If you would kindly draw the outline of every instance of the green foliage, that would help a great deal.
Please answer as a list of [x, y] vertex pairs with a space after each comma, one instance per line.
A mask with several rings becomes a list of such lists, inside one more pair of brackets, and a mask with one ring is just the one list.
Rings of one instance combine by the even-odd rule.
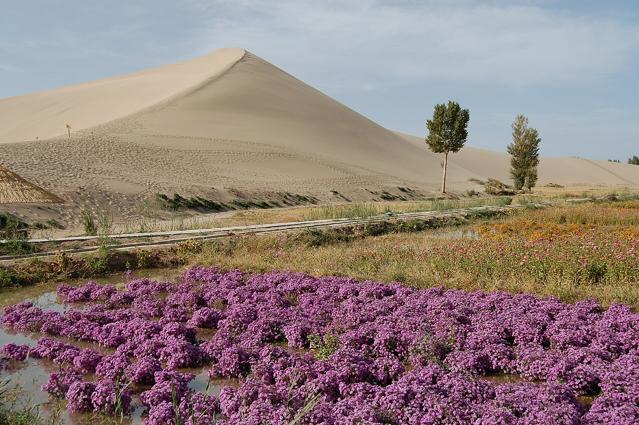
[[29, 225], [25, 222], [19, 218], [9, 213], [4, 212], [0, 214], [0, 239], [8, 239], [25, 238], [28, 234]]
[[467, 127], [469, 120], [469, 113], [468, 109], [462, 109], [457, 102], [449, 101], [448, 104], [439, 104], [435, 105], [432, 119], [427, 121], [428, 136], [426, 138], [426, 142], [431, 151], [444, 154], [442, 186], [442, 193], [446, 193], [446, 182], [448, 155], [451, 152], [458, 152], [464, 145], [468, 136]]
[[0, 239], [4, 239], [7, 241], [0, 243], [0, 255], [15, 255], [28, 254], [35, 251], [34, 246], [26, 241], [29, 234], [29, 230], [30, 226], [25, 222], [13, 215], [8, 213], [0, 213]]
[[23, 286], [24, 282], [15, 272], [9, 269], [4, 268], [0, 268], [0, 289], [5, 288], [9, 288]]
[[602, 282], [606, 276], [608, 269], [608, 265], [604, 262], [592, 262], [586, 266], [585, 270], [586, 274], [586, 281], [590, 283], [597, 284]]
[[628, 164], [635, 165], [639, 165], [639, 157], [635, 155], [633, 157], [628, 159]]
[[36, 251], [35, 246], [28, 242], [22, 235], [13, 239], [10, 239], [5, 242], [0, 243], [0, 255], [11, 255], [11, 256], [28, 254], [32, 253]]
[[29, 394], [20, 386], [16, 386], [10, 387], [10, 381], [0, 381], [0, 425], [56, 425], [61, 423], [60, 416], [61, 409], [60, 404], [52, 403], [46, 419], [40, 412], [40, 405], [32, 401]]
[[337, 351], [340, 342], [338, 336], [327, 334], [322, 337], [318, 335], [310, 335], [308, 338], [310, 349], [314, 351], [315, 357], [320, 360], [324, 360], [330, 357], [333, 353]]
[[433, 118], [427, 121], [427, 128], [429, 133], [426, 139], [428, 145], [431, 150], [436, 153], [458, 152], [464, 145], [468, 136], [467, 129], [469, 118], [469, 110], [461, 108], [457, 102], [449, 101], [448, 104], [437, 104], [434, 108]]
[[422, 358], [441, 366], [445, 366], [444, 360], [450, 353], [454, 349], [455, 339], [454, 327], [451, 326], [448, 337], [445, 339], [437, 339], [427, 333], [418, 344], [412, 349], [412, 353], [414, 356]]
[[93, 236], [97, 235], [98, 230], [92, 210], [87, 209], [82, 210], [82, 219], [85, 235], [89, 236]]
[[518, 115], [512, 125], [512, 132], [513, 142], [507, 148], [507, 152], [512, 156], [511, 161], [511, 173], [514, 183], [515, 189], [520, 190], [525, 187], [529, 190], [536, 185], [537, 177], [537, 167], [539, 163], [539, 146], [541, 139], [536, 129], [528, 127], [528, 119], [522, 115]]
[[312, 229], [307, 229], [298, 235], [294, 236], [294, 239], [301, 242], [310, 247], [317, 247], [324, 246], [340, 242], [344, 242], [349, 240], [353, 237], [346, 233], [341, 229], [327, 229], [325, 230], [317, 228], [310, 228]]
[[138, 269], [142, 269], [149, 268], [152, 264], [153, 260], [151, 251], [145, 250], [141, 249], [143, 250], [140, 250], [136, 251], [136, 268]]
[[513, 196], [516, 192], [512, 187], [496, 179], [490, 178], [484, 183], [484, 189], [487, 194], [497, 196]]
[[87, 257], [87, 265], [91, 276], [99, 276], [104, 274], [109, 271], [109, 262], [111, 254], [109, 250], [104, 248], [100, 247], [95, 253]]

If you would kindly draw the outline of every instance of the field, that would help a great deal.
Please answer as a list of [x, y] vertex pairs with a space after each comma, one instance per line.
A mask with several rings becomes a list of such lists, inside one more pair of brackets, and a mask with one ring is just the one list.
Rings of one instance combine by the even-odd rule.
[[196, 263], [259, 272], [286, 269], [318, 275], [336, 275], [389, 282], [398, 281], [417, 288], [440, 286], [470, 290], [505, 290], [518, 293], [532, 293], [544, 296], [555, 296], [568, 303], [587, 298], [594, 298], [606, 305], [617, 302], [639, 308], [639, 230], [639, 201], [624, 202], [575, 205], [517, 212], [505, 219], [429, 232], [391, 234], [337, 243], [329, 235], [302, 235], [298, 244], [288, 236], [248, 237], [215, 242], [207, 245], [189, 261]]
[[[639, 288], [639, 200], [626, 200], [523, 209], [501, 218], [481, 219], [425, 231], [394, 231], [379, 235], [326, 230], [263, 236], [246, 236], [182, 245], [179, 264], [192, 264], [178, 280], [135, 278], [132, 273], [106, 284], [57, 285], [56, 290], [7, 307], [1, 317], [4, 366], [9, 382], [39, 376], [41, 388], [22, 388], [42, 404], [42, 412], [30, 410], [0, 388], [0, 422], [15, 423], [70, 421], [74, 423], [287, 424], [639, 424]], [[335, 213], [316, 206], [315, 217]]]

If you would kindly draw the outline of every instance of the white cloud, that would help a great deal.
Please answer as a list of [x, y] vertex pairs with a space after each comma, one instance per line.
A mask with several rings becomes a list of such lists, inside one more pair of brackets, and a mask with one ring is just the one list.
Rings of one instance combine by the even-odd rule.
[[437, 80], [522, 86], [582, 82], [625, 71], [630, 58], [639, 48], [639, 28], [633, 23], [597, 16], [578, 16], [528, 3], [499, 2], [481, 3], [474, 1], [440, 2], [405, 1], [385, 2], [377, 0], [324, 1], [286, 0], [265, 2], [256, 0], [216, 0], [201, 3], [202, 13], [210, 15], [210, 25], [197, 39], [202, 51], [224, 46], [242, 46], [298, 75], [302, 74], [323, 86], [355, 86], [363, 89], [405, 81]]

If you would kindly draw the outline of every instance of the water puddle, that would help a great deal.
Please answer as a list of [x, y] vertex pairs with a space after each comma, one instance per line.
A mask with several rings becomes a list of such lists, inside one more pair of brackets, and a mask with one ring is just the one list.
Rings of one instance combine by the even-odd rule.
[[[49, 398], [48, 394], [41, 390], [42, 385], [47, 382], [50, 374], [59, 370], [58, 366], [47, 360], [37, 359], [28, 359], [24, 362], [9, 361], [0, 375], [0, 391], [6, 391], [9, 396], [5, 399], [15, 402], [16, 407], [36, 407], [41, 417], [57, 424], [92, 424], [104, 422], [104, 418], [89, 414], [77, 414], [68, 412], [63, 403]], [[20, 288], [3, 292], [0, 301], [0, 308], [27, 300], [43, 310], [59, 312], [82, 309], [83, 304], [62, 304], [57, 299], [56, 288], [60, 283], [52, 283], [25, 288]], [[207, 367], [198, 369], [179, 369], [180, 372], [194, 373], [195, 377], [188, 386], [193, 390], [218, 395], [224, 386], [236, 386], [237, 382], [225, 380], [209, 380]], [[40, 334], [23, 334], [12, 331], [0, 326], [0, 346], [10, 343], [36, 346]], [[152, 270], [134, 276], [138, 278], [145, 277], [156, 280], [177, 282], [181, 273], [174, 270]], [[134, 391], [134, 408], [130, 418], [124, 419], [123, 424], [140, 424], [145, 409], [140, 405], [138, 395], [147, 388], [140, 388]], [[94, 280], [98, 283], [105, 284], [110, 283], [120, 287], [127, 281], [127, 277], [120, 275]], [[89, 347], [105, 353], [104, 348], [92, 343], [78, 341], [59, 337], [55, 338], [82, 348]], [[211, 336], [209, 331], [203, 331], [201, 336], [208, 340]], [[85, 279], [69, 283], [78, 285], [86, 283]], [[88, 381], [96, 378], [86, 375]]]

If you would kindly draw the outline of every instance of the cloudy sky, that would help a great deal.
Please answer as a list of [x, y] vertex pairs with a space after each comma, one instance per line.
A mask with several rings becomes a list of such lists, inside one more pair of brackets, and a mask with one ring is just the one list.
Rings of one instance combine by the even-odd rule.
[[426, 119], [435, 104], [452, 98], [471, 110], [469, 144], [502, 151], [510, 139], [510, 124], [517, 113], [524, 113], [542, 134], [544, 155], [570, 155], [602, 159], [617, 158], [623, 160], [639, 151], [639, 3], [635, 0], [604, 1], [574, 0], [514, 0], [510, 1], [328, 0], [179, 0], [0, 0], [0, 98], [7, 97], [188, 59], [224, 47], [244, 47], [390, 129], [424, 136]]

